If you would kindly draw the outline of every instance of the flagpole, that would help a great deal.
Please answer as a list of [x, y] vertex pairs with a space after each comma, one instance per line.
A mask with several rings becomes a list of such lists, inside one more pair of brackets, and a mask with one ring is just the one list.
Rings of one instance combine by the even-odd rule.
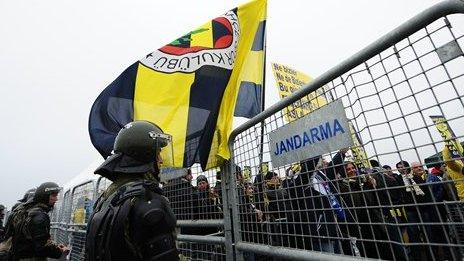
[[[264, 49], [264, 53], [263, 64], [264, 62], [263, 71], [262, 89], [261, 98], [261, 111], [265, 111], [265, 92], [266, 72], [266, 60], [267, 44], [266, 29], [264, 29], [264, 41], [263, 45]], [[263, 162], [263, 151], [264, 137], [265, 123], [264, 119], [261, 123], [261, 129], [260, 150], [259, 157], [260, 167]], [[266, 26], [266, 25], [267, 24], [263, 25]]]

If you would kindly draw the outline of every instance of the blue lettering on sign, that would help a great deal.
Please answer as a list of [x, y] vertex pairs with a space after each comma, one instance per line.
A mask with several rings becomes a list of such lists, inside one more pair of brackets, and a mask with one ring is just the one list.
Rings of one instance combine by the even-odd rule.
[[333, 138], [340, 134], [344, 134], [345, 131], [340, 123], [337, 118], [332, 121], [334, 122], [326, 122], [318, 126], [309, 129], [309, 133], [305, 131], [275, 143], [275, 149], [274, 154], [278, 155], [310, 145], [319, 142]]
[[336, 132], [341, 132], [342, 134], [346, 132], [345, 131], [337, 119], [335, 119], [334, 122], [334, 136], [338, 133]]
[[312, 143], [315, 143], [316, 142], [315, 139], [319, 141], [321, 141], [321, 140], [318, 136], [318, 129], [316, 128], [311, 128], [310, 131], [312, 139]]
[[290, 150], [294, 150], [294, 144], [293, 139], [286, 139], [286, 145], [289, 151]]
[[283, 141], [281, 141], [280, 144], [280, 153], [285, 152], [287, 152], [287, 150]]
[[305, 131], [303, 134], [303, 147], [306, 146], [307, 143], [311, 144], [310, 138], [309, 137], [307, 133]]
[[295, 146], [295, 149], [297, 149], [301, 147], [302, 145], [301, 141], [301, 137], [298, 135], [294, 135], [293, 138]]
[[328, 122], [327, 121], [324, 128], [324, 125], [320, 125], [319, 128], [320, 133], [322, 141], [323, 140], [333, 137], [332, 136], [332, 131], [331, 133], [330, 123]]

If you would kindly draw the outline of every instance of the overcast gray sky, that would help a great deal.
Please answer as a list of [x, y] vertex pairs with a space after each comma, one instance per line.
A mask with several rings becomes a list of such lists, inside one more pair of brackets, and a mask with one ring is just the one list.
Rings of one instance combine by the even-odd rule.
[[[3, 126], [0, 138], [0, 204], [6, 204], [9, 208], [28, 189], [46, 181], [54, 181], [63, 184], [84, 169], [99, 156], [90, 142], [87, 130], [87, 124], [90, 107], [98, 94], [128, 66], [144, 55], [158, 48], [209, 20], [247, 1], [215, 0], [189, 1], [106, 1], [32, 0], [26, 1], [0, 0], [0, 94], [2, 98], [0, 113]], [[440, 1], [432, 0], [344, 0], [322, 1], [292, 0], [268, 0], [267, 44], [267, 61], [285, 64], [316, 77], [421, 11]], [[268, 64], [267, 76], [267, 106], [277, 101], [277, 90]]]

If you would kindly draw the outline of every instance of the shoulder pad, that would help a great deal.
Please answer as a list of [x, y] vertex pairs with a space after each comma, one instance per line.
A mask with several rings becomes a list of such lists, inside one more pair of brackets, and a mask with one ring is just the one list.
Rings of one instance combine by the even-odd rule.
[[163, 195], [162, 189], [154, 182], [144, 180], [146, 181], [136, 181], [128, 183], [120, 187], [111, 201], [111, 204], [114, 206], [120, 204], [127, 199], [137, 197], [143, 196], [148, 199], [152, 199], [151, 193], [155, 193]]
[[43, 210], [39, 207], [34, 207], [32, 208], [27, 211], [29, 217], [30, 215], [31, 217], [36, 215], [45, 214]]
[[40, 223], [45, 222], [50, 219], [49, 218], [48, 214], [43, 211], [39, 208], [33, 208], [28, 211], [28, 218], [34, 222], [35, 223]]
[[120, 204], [127, 199], [143, 195], [145, 194], [145, 189], [142, 184], [144, 183], [140, 181], [135, 181], [137, 182], [132, 182], [125, 184], [118, 189], [115, 195], [112, 199], [111, 201], [111, 205], [115, 206]]
[[158, 194], [163, 195], [164, 195], [163, 190], [162, 190], [157, 182], [149, 181], [144, 181], [143, 186], [148, 189]]

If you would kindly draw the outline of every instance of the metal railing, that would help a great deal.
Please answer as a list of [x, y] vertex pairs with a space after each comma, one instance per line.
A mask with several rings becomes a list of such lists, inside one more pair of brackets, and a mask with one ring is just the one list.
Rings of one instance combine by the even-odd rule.
[[[463, 216], [464, 180], [447, 165], [460, 159], [444, 162], [443, 157], [431, 163], [434, 167], [445, 164], [448, 168], [444, 177], [434, 172], [427, 173], [426, 158], [443, 151], [444, 142], [429, 116], [442, 115], [453, 129], [457, 140], [462, 140], [464, 133], [464, 58], [462, 51], [464, 44], [464, 1], [450, 0], [431, 7], [319, 77], [297, 92], [272, 106], [233, 131], [230, 141], [231, 160], [221, 169], [202, 172], [198, 166], [191, 167], [192, 180], [187, 176], [165, 181], [164, 191], [177, 218], [177, 244], [180, 254], [187, 260], [270, 260], [274, 259], [303, 260], [349, 260], [363, 258], [407, 260], [456, 260], [464, 258], [464, 220]], [[273, 149], [269, 139], [269, 133], [289, 124], [284, 109], [293, 104], [293, 109], [306, 102], [319, 109], [336, 101], [341, 101], [360, 143], [357, 148], [365, 151], [369, 160], [380, 162], [380, 167], [362, 165], [353, 153], [353, 148], [345, 148], [302, 161], [291, 162], [281, 167], [274, 167], [269, 159]], [[72, 224], [71, 216], [77, 217], [73, 209], [66, 210], [66, 205], [52, 227], [52, 234], [59, 243], [72, 244], [71, 260], [84, 260], [85, 224]], [[417, 162], [409, 172], [395, 164], [401, 161]], [[80, 201], [70, 194], [62, 201], [72, 205], [79, 205]], [[96, 186], [93, 201], [100, 191]], [[325, 193], [321, 193], [320, 186], [326, 186]], [[381, 165], [390, 165], [392, 170], [385, 169]], [[323, 184], [314, 179], [322, 178]]]
[[[432, 7], [416, 16], [356, 54], [319, 77], [297, 92], [269, 108], [233, 131], [230, 141], [230, 148], [233, 156], [225, 175], [236, 188], [229, 190], [229, 206], [233, 214], [234, 240], [238, 259], [252, 260], [266, 257], [315, 260], [360, 257], [403, 260], [427, 260], [461, 259], [463, 247], [462, 234], [464, 223], [461, 200], [455, 195], [444, 195], [445, 192], [462, 189], [464, 174], [452, 176], [452, 169], [447, 174], [427, 173], [425, 159], [444, 150], [444, 141], [430, 116], [440, 115], [445, 118], [459, 141], [464, 135], [464, 57], [462, 51], [464, 44], [464, 1], [446, 1]], [[341, 101], [360, 144], [370, 160], [382, 163], [378, 168], [367, 167], [348, 148], [278, 167], [272, 167], [272, 162], [267, 163], [269, 170], [263, 171], [262, 162], [269, 161], [276, 145], [270, 143], [268, 134], [288, 124], [286, 113], [290, 113], [302, 103], [316, 107], [322, 107], [335, 101]], [[236, 166], [251, 168], [253, 175], [249, 183], [235, 180], [239, 171]], [[414, 162], [413, 169], [403, 170], [400, 161]], [[441, 159], [432, 164], [438, 167], [446, 162]], [[392, 172], [381, 165], [391, 165]], [[352, 168], [357, 169], [357, 174], [350, 174]], [[320, 193], [320, 187], [327, 189]]]

